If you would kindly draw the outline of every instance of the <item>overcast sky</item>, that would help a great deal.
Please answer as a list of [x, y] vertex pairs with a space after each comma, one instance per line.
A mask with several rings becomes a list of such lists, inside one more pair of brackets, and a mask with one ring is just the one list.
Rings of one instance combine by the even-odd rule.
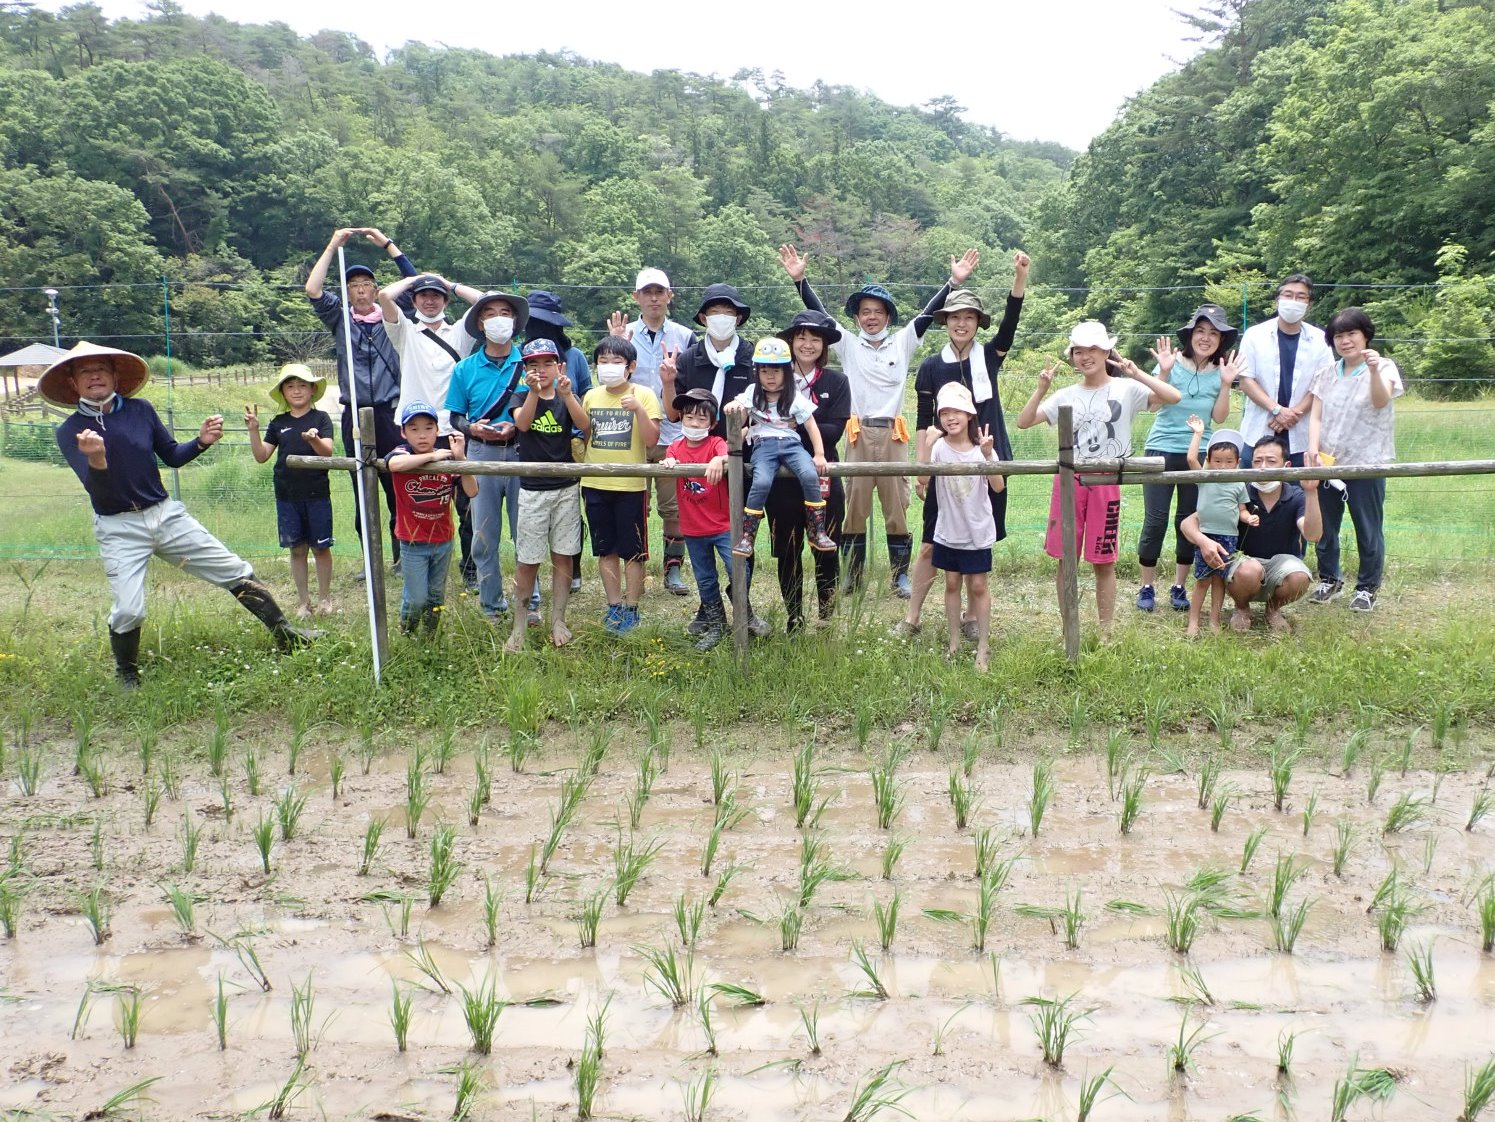
[[[1191, 0], [1057, 0], [890, 4], [860, 0], [814, 3], [763, 0], [756, 4], [714, 4], [691, 0], [652, 0], [639, 4], [606, 4], [593, 0], [550, 4], [500, 3], [487, 10], [477, 2], [380, 2], [376, 0], [179, 0], [186, 11], [200, 16], [213, 12], [240, 23], [283, 21], [304, 35], [328, 28], [354, 32], [381, 53], [411, 40], [481, 49], [498, 54], [568, 49], [586, 58], [611, 61], [641, 72], [670, 68], [727, 78], [743, 68], [782, 72], [790, 86], [806, 87], [818, 80], [868, 90], [890, 103], [917, 106], [942, 95], [954, 96], [972, 122], [996, 127], [1013, 138], [1052, 140], [1080, 149], [1112, 120], [1124, 101], [1200, 49], [1172, 8], [1192, 8]], [[144, 16], [143, 0], [100, 0], [110, 18]], [[68, 0], [43, 0], [42, 6], [56, 10]]]

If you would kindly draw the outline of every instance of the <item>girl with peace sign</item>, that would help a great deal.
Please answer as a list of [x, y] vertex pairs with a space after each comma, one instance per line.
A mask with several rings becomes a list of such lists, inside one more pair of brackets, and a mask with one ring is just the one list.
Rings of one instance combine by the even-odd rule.
[[[950, 657], [959, 652], [962, 635], [961, 590], [964, 583], [970, 616], [977, 630], [976, 668], [985, 671], [989, 660], [990, 599], [988, 575], [992, 568], [992, 547], [997, 539], [995, 520], [987, 493], [1005, 490], [1005, 477], [995, 474], [984, 477], [977, 475], [941, 475], [934, 480], [939, 505], [932, 550], [933, 566], [946, 573], [945, 592]], [[921, 431], [918, 460], [930, 463], [980, 463], [993, 461], [995, 439], [989, 426], [977, 425], [977, 409], [970, 391], [956, 381], [942, 385], [936, 400], [938, 425]]]

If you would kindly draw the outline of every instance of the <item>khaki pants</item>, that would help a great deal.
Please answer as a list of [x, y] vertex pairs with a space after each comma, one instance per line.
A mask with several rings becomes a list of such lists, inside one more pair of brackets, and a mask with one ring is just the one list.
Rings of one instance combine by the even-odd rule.
[[[652, 481], [655, 494], [655, 510], [662, 519], [672, 521], [678, 517], [678, 500], [675, 477], [659, 477]], [[657, 464], [665, 458], [666, 452], [664, 446], [656, 445], [648, 450], [648, 463]]]
[[[846, 480], [846, 515], [842, 533], [865, 534], [871, 511], [873, 490], [876, 490], [883, 512], [886, 534], [903, 535], [907, 533], [906, 514], [910, 499], [910, 485], [908, 476], [881, 476], [877, 477], [853, 477]], [[907, 443], [895, 441], [892, 428], [863, 426], [857, 442], [849, 445], [843, 460], [849, 463], [859, 463], [883, 461], [907, 461]]]

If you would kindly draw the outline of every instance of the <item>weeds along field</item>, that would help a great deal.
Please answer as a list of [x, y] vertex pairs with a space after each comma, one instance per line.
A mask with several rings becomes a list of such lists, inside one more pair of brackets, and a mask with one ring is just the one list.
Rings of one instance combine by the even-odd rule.
[[1223, 706], [1196, 723], [1155, 695], [1134, 725], [1098, 719], [1085, 693], [1073, 693], [1065, 722], [1032, 722], [1019, 706], [951, 707], [888, 726], [862, 704], [845, 723], [716, 723], [702, 707], [671, 720], [659, 694], [626, 713], [548, 712], [533, 678], [520, 676], [487, 725], [318, 721], [303, 703], [273, 717], [218, 707], [209, 718], [179, 722], [148, 706], [129, 724], [16, 716], [7, 730], [0, 907], [6, 1074], [0, 1104], [14, 1118], [340, 1118], [937, 1119], [1472, 1118], [1495, 1091], [1495, 840], [1488, 731], [1445, 703], [1418, 727], [1366, 704], [1351, 719], [1321, 722], [1312, 709], [1265, 725]]

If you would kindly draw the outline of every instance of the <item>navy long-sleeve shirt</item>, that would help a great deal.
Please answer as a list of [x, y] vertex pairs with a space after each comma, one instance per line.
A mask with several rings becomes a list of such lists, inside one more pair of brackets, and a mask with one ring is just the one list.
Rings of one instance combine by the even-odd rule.
[[[172, 437], [149, 402], [135, 398], [118, 398], [116, 407], [100, 419], [76, 411], [56, 428], [56, 438], [61, 452], [84, 485], [96, 514], [109, 515], [145, 509], [168, 499], [156, 460], [175, 468], [185, 466], [206, 450], [194, 439], [179, 444]], [[87, 429], [97, 432], [104, 437], [107, 466], [102, 470], [92, 468], [76, 442], [79, 434]]]
[[[352, 349], [351, 364], [360, 406], [394, 404], [400, 397], [400, 369], [398, 353], [387, 336], [382, 320], [372, 323], [351, 322]], [[336, 288], [328, 286], [317, 299], [308, 297], [313, 311], [331, 334], [335, 345], [340, 400], [345, 406], [351, 402], [349, 386], [350, 366], [342, 324], [342, 301]], [[418, 271], [403, 252], [394, 260], [403, 278], [416, 275]], [[413, 311], [413, 304], [407, 292], [397, 301], [408, 316]]]

